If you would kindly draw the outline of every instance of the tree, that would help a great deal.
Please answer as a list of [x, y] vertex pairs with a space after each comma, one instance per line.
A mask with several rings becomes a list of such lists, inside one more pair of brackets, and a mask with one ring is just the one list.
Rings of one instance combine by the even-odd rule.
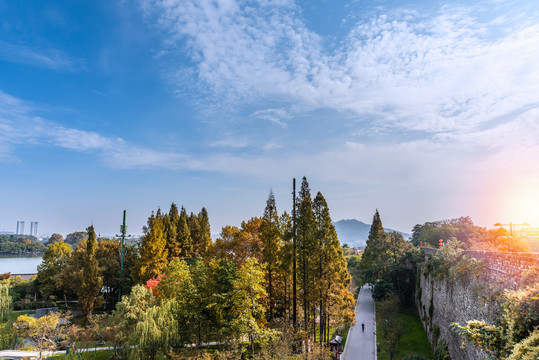
[[188, 225], [191, 236], [192, 242], [192, 248], [193, 246], [191, 257], [198, 257], [202, 256], [205, 252], [206, 248], [205, 240], [202, 238], [202, 234], [198, 216], [191, 212], [188, 219]]
[[234, 262], [238, 268], [244, 263], [247, 258], [254, 257], [261, 262], [262, 260], [262, 250], [263, 246], [260, 237], [260, 227], [262, 223], [262, 218], [254, 217], [247, 221], [243, 221], [240, 228], [233, 226], [227, 226], [223, 227], [220, 235], [212, 247], [208, 256], [217, 259], [225, 258]]
[[269, 320], [272, 321], [274, 312], [274, 297], [273, 284], [275, 273], [279, 266], [280, 245], [279, 241], [281, 236], [279, 226], [279, 219], [274, 196], [271, 190], [266, 203], [266, 206], [260, 227], [260, 237], [263, 248], [263, 262], [266, 268], [268, 285], [268, 296]]
[[257, 260], [253, 258], [248, 258], [238, 272], [236, 279], [232, 281], [233, 289], [232, 299], [233, 305], [233, 311], [235, 316], [234, 325], [238, 338], [247, 333], [251, 344], [252, 353], [254, 354], [254, 341], [256, 336], [263, 333], [264, 329], [265, 309], [261, 302], [266, 293], [263, 285], [264, 279], [264, 273]]
[[12, 303], [12, 298], [9, 294], [9, 285], [4, 283], [0, 283], [0, 322], [2, 322], [6, 320], [8, 315], [11, 311]]
[[204, 257], [206, 256], [206, 253], [212, 243], [211, 231], [210, 226], [209, 217], [206, 209], [203, 207], [198, 215], [198, 221], [200, 228], [199, 242], [196, 245], [195, 249], [198, 255]]
[[139, 250], [140, 257], [137, 259], [135, 267], [136, 269], [136, 280], [140, 283], [144, 283], [149, 279], [157, 276], [163, 273], [163, 271], [168, 263], [167, 259], [168, 251], [166, 245], [167, 244], [166, 239], [164, 219], [159, 208], [157, 213], [152, 215], [148, 218], [147, 225], [143, 228], [144, 235], [141, 239], [141, 244]]
[[178, 244], [178, 228], [180, 219], [177, 207], [175, 203], [172, 203], [169, 212], [168, 216], [165, 220], [166, 245], [168, 252], [168, 262], [175, 258], [179, 257], [181, 252], [180, 244]]
[[53, 313], [38, 319], [25, 315], [19, 316], [13, 325], [17, 332], [21, 338], [31, 338], [40, 350], [54, 348], [56, 345], [54, 341], [59, 333], [58, 322], [60, 318], [57, 313]]
[[81, 231], [77, 232], [74, 232], [67, 235], [65, 239], [65, 243], [72, 245], [73, 247], [77, 246], [80, 242], [88, 239], [88, 235], [87, 232]]
[[184, 207], [182, 206], [180, 214], [178, 229], [178, 239], [177, 241], [180, 248], [179, 256], [184, 257], [191, 257], [193, 248], [193, 244], [189, 228], [188, 221], [188, 216], [186, 211]]
[[177, 322], [174, 315], [176, 304], [174, 301], [166, 301], [161, 304], [144, 308], [138, 321], [134, 328], [130, 342], [132, 345], [131, 352], [145, 359], [159, 359], [168, 358], [168, 354], [176, 341], [177, 331]]
[[396, 347], [405, 332], [405, 323], [399, 318], [398, 313], [399, 299], [395, 296], [391, 296], [386, 300], [382, 301], [377, 304], [377, 310], [379, 313], [382, 321], [377, 323], [380, 328], [384, 346], [389, 356], [389, 360], [394, 360], [396, 352]]
[[[353, 296], [348, 289], [350, 285], [351, 279], [347, 269], [347, 263], [338, 239], [337, 234], [330, 215], [329, 208], [325, 199], [322, 194], [318, 192], [313, 202], [313, 211], [316, 222], [316, 227], [315, 234], [316, 240], [313, 259], [316, 263], [315, 270], [313, 274], [315, 281], [312, 289], [317, 291], [320, 324], [319, 328], [320, 334], [319, 339], [321, 343], [329, 336], [329, 317], [332, 312], [339, 321], [352, 323], [354, 316], [352, 309], [353, 307]], [[313, 333], [316, 328], [314, 321], [316, 317], [315, 309], [313, 309]], [[333, 309], [329, 309], [330, 297], [334, 298], [332, 305]]]
[[103, 279], [99, 275], [98, 263], [96, 257], [97, 243], [96, 236], [93, 225], [87, 228], [88, 234], [88, 238], [86, 242], [86, 250], [82, 261], [82, 270], [79, 276], [79, 284], [77, 290], [78, 302], [80, 310], [82, 311], [85, 323], [87, 323], [89, 314], [90, 314], [94, 307], [96, 299], [102, 287]]
[[370, 230], [367, 242], [367, 245], [363, 253], [361, 261], [361, 265], [362, 279], [363, 283], [373, 283], [376, 281], [376, 277], [373, 271], [373, 266], [375, 262], [375, 259], [378, 254], [384, 232], [381, 219], [378, 210], [376, 210]]
[[310, 263], [315, 243], [315, 230], [316, 226], [312, 206], [312, 202], [309, 185], [306, 178], [303, 177], [301, 188], [298, 195], [296, 206], [297, 210], [296, 222], [298, 251], [299, 255], [299, 271], [302, 279], [301, 283], [304, 317], [304, 328], [307, 332], [309, 323], [309, 309], [311, 305], [310, 301], [309, 286], [312, 279], [310, 275], [312, 263]]
[[120, 259], [121, 243], [119, 239], [111, 240], [104, 239], [97, 244], [96, 257], [99, 267], [99, 276], [103, 278], [104, 300], [105, 308], [113, 308], [118, 300], [118, 293], [121, 284], [122, 287], [122, 294], [128, 294], [133, 284], [132, 272], [136, 256], [134, 248], [128, 244], [124, 244], [124, 262], [122, 279], [120, 284]]
[[38, 272], [37, 279], [40, 293], [46, 300], [52, 296], [64, 295], [64, 299], [66, 292], [60, 285], [59, 278], [61, 272], [67, 265], [71, 254], [71, 250], [70, 246], [62, 241], [51, 243], [45, 251], [42, 263], [37, 267]]
[[53, 233], [45, 243], [44, 245], [48, 246], [54, 243], [59, 242], [63, 242], [63, 236], [59, 234], [55, 233]]

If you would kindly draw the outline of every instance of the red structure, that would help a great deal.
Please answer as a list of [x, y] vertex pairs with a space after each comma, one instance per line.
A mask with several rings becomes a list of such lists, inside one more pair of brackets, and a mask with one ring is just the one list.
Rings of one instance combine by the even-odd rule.
[[443, 247], [443, 241], [441, 238], [439, 241], [439, 248], [442, 249]]

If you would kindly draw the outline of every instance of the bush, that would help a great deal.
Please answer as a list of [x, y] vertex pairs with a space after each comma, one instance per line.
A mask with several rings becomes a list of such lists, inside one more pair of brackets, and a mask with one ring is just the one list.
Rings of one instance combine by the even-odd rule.
[[442, 338], [438, 343], [435, 349], [434, 354], [434, 360], [451, 360], [446, 342]]
[[402, 359], [403, 360], [429, 360], [428, 358], [421, 354], [412, 354], [414, 355], [410, 355]]
[[372, 296], [375, 301], [380, 301], [384, 299], [385, 299], [388, 294], [389, 293], [393, 291], [393, 285], [389, 282], [386, 281], [382, 279], [380, 279], [375, 282]]

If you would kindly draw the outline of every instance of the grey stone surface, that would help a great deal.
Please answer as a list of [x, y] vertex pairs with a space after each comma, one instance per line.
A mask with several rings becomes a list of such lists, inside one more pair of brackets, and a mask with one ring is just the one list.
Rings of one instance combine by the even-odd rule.
[[[356, 325], [351, 328], [347, 340], [345, 350], [341, 358], [345, 360], [376, 360], [375, 335], [376, 330], [375, 323], [375, 312], [374, 303], [371, 290], [369, 286], [365, 285], [361, 289], [356, 305]], [[365, 326], [364, 332], [361, 326], [362, 322]]]

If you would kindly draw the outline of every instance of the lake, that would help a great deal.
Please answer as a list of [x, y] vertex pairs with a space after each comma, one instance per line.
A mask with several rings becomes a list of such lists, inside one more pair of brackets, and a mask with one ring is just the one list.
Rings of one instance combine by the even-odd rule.
[[4, 255], [0, 255], [0, 274], [11, 272], [12, 274], [31, 273], [37, 273], [37, 267], [42, 261], [42, 256], [22, 256]]

